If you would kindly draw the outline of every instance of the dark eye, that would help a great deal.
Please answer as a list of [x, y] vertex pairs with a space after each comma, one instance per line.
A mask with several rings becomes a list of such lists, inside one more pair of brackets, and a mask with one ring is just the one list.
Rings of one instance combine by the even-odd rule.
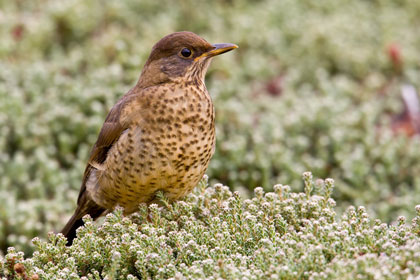
[[183, 48], [181, 51], [181, 54], [182, 56], [187, 58], [191, 56], [192, 55], [192, 51], [191, 50], [187, 48]]

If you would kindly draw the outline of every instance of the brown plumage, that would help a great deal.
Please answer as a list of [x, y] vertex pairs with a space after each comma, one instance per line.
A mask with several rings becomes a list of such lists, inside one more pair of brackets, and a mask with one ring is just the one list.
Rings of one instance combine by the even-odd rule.
[[76, 211], [62, 231], [71, 245], [76, 233], [76, 229], [83, 224], [82, 217], [87, 214], [95, 219], [118, 206], [124, 207], [124, 214], [128, 215], [137, 210], [139, 204], [153, 202], [157, 191], [162, 191], [169, 199], [174, 200], [181, 198], [190, 192], [203, 176], [215, 148], [214, 113], [213, 105], [204, 83], [205, 74], [213, 56], [238, 48], [232, 44], [218, 44], [212, 45], [194, 33], [188, 32], [176, 32], [161, 39], [153, 48], [136, 85], [114, 105], [107, 117], [92, 151], [85, 170]]

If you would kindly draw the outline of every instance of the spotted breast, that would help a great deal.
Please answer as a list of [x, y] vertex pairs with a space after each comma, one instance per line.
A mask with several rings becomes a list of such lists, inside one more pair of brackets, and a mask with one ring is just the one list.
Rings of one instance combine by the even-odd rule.
[[122, 134], [118, 140], [108, 153], [106, 161], [97, 169], [91, 173], [87, 182], [87, 190], [95, 202], [102, 207], [109, 209], [118, 205], [124, 208], [126, 214], [132, 213], [138, 209], [139, 203], [152, 201], [157, 191], [163, 191], [169, 199], [174, 200], [181, 198], [195, 187], [206, 171], [215, 146], [214, 109], [211, 99], [204, 85], [184, 85], [180, 83], [175, 83], [168, 88], [152, 87], [138, 94], [131, 102], [137, 103], [126, 108], [122, 113], [124, 122], [133, 122]]

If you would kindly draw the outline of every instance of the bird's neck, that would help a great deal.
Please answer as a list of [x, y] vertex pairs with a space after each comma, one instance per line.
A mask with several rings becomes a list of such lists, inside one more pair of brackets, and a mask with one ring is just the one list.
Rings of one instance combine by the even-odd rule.
[[137, 83], [137, 87], [140, 88], [145, 88], [165, 83], [170, 82], [170, 80], [169, 76], [162, 72], [158, 66], [152, 63], [150, 64], [146, 64], [144, 67]]
[[182, 83], [186, 84], [193, 83], [204, 87], [205, 75], [210, 64], [211, 58], [209, 58], [196, 63], [191, 65], [191, 67], [187, 68], [182, 71], [176, 71], [172, 68], [168, 66], [162, 66], [158, 61], [148, 62], [144, 67], [137, 84], [137, 88], [145, 88], [162, 84], [167, 83]]

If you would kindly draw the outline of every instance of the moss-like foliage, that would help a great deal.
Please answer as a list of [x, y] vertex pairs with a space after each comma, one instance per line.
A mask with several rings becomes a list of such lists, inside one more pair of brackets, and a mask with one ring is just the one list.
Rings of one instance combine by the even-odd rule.
[[30, 240], [36, 236], [45, 239], [48, 231], [59, 231], [74, 210], [88, 155], [109, 109], [136, 81], [153, 44], [163, 36], [175, 31], [191, 30], [213, 43], [228, 42], [238, 44], [240, 48], [213, 61], [205, 80], [215, 105], [217, 133], [216, 150], [207, 172], [212, 184], [220, 183], [249, 196], [258, 185], [268, 192], [279, 182], [288, 183], [294, 192], [302, 189], [301, 173], [310, 169], [316, 178], [334, 178], [339, 187], [332, 196], [337, 202], [336, 213], [341, 213], [350, 205], [364, 205], [371, 216], [389, 223], [401, 215], [410, 219], [414, 217], [413, 207], [420, 202], [420, 136], [408, 137], [409, 121], [404, 122], [404, 107], [400, 91], [401, 86], [408, 83], [420, 90], [420, 0], [372, 0], [368, 1], [336, 0], [221, 0], [217, 1], [199, 0], [88, 0], [0, 0], [0, 254], [4, 256], [10, 246], [31, 255]]
[[262, 188], [255, 189], [255, 197], [243, 200], [237, 192], [232, 193], [228, 187], [218, 184], [213, 187], [206, 187], [207, 183], [204, 179], [193, 193], [183, 201], [169, 203], [161, 196], [161, 205], [141, 206], [139, 212], [130, 217], [123, 217], [121, 209], [108, 214], [102, 224], [95, 223], [89, 218], [85, 218], [86, 225], [78, 230], [78, 237], [70, 248], [65, 246], [66, 240], [61, 234], [50, 234], [47, 242], [34, 238], [35, 251], [32, 257], [25, 259], [22, 253], [10, 247], [6, 256], [0, 260], [0, 274], [7, 278], [24, 279], [218, 279], [404, 279], [420, 275], [420, 205], [416, 207], [417, 215], [409, 226], [403, 216], [393, 225], [388, 225], [377, 220], [371, 221], [364, 207], [350, 207], [339, 220], [334, 212], [335, 202], [331, 197], [334, 181], [330, 179], [313, 183], [311, 174], [304, 173], [305, 193], [292, 193], [289, 186], [275, 185], [274, 192], [264, 193]]

